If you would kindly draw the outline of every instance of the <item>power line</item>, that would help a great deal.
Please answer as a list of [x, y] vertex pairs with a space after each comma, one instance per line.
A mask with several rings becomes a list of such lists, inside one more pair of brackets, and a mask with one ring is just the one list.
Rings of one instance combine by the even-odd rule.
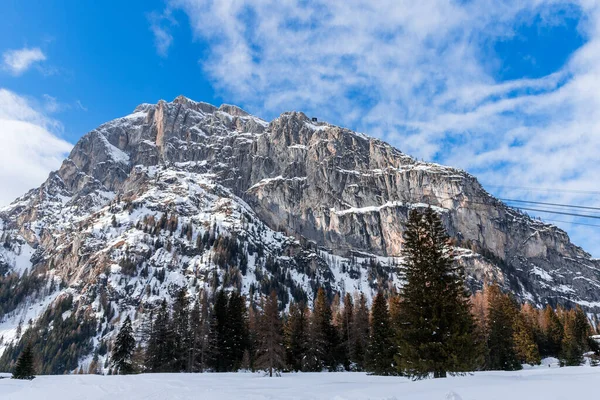
[[600, 227], [600, 225], [594, 224], [581, 223], [568, 221], [558, 220], [548, 219], [544, 219], [543, 222], [549, 221], [550, 222], [566, 223], [567, 224], [580, 225], [594, 227]]
[[[555, 210], [542, 209], [523, 207], [512, 206], [510, 205], [505, 205], [511, 209], [520, 210], [534, 211], [538, 212], [554, 214], [572, 216], [581, 218], [585, 218], [600, 219], [600, 215], [580, 214], [561, 211]], [[462, 199], [461, 201], [468, 203], [475, 204], [485, 205], [489, 206], [493, 206], [493, 204], [481, 202], [471, 201], [473, 200]], [[491, 198], [494, 200], [499, 201], [499, 199]], [[445, 198], [449, 200], [452, 200], [452, 198]], [[449, 192], [445, 194], [450, 194]]]
[[533, 201], [523, 200], [509, 199], [499, 198], [499, 200], [507, 202], [512, 202], [525, 203], [543, 205], [570, 208], [580, 209], [595, 210], [599, 210], [600, 212], [600, 207], [594, 207], [574, 205], [561, 204], [557, 203], [552, 203]]
[[565, 215], [573, 216], [577, 217], [586, 218], [600, 219], [600, 215], [592, 215], [582, 214], [570, 213], [553, 210], [534, 209], [532, 208], [519, 207], [516, 209], [523, 210], [534, 211], [538, 212]]
[[517, 186], [495, 185], [482, 185], [485, 187], [491, 187], [502, 188], [515, 189], [535, 191], [557, 192], [572, 193], [587, 194], [591, 194], [600, 195], [600, 191], [596, 191], [574, 190], [565, 189], [545, 188], [540, 188], [521, 186]]

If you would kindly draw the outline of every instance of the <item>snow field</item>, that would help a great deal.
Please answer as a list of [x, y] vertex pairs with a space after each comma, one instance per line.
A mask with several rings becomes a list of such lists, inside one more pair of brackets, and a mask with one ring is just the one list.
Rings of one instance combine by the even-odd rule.
[[284, 374], [280, 377], [268, 378], [261, 373], [149, 374], [125, 376], [68, 375], [56, 376], [40, 376], [32, 381], [18, 381], [10, 379], [0, 379], [0, 400], [57, 399], [63, 400], [138, 399], [158, 400], [173, 399], [232, 400], [438, 400], [568, 400], [597, 398], [600, 391], [600, 368], [584, 367], [551, 368], [541, 366], [536, 368], [513, 372], [479, 372], [469, 376], [413, 381], [399, 377], [369, 376], [363, 373], [308, 373]]

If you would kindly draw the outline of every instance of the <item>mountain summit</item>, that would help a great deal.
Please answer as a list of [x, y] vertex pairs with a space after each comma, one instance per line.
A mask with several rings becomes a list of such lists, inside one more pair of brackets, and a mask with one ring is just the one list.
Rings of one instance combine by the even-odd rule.
[[91, 318], [96, 322], [77, 339], [85, 342], [71, 366], [102, 353], [101, 347], [121, 316], [130, 315], [138, 327], [144, 323], [143, 313], [185, 286], [194, 297], [200, 290], [233, 287], [247, 294], [277, 290], [281, 301], [312, 300], [317, 286], [324, 286], [330, 294], [362, 291], [371, 297], [379, 287], [389, 291], [400, 286], [395, 270], [401, 261], [402, 235], [410, 209], [432, 207], [440, 214], [473, 289], [495, 279], [521, 299], [538, 305], [579, 304], [592, 313], [600, 313], [600, 262], [572, 243], [564, 231], [515, 211], [487, 193], [472, 175], [457, 169], [416, 160], [384, 142], [328, 123], [314, 121], [301, 112], [286, 112], [269, 123], [233, 105], [214, 106], [180, 96], [171, 102], [139, 105], [131, 115], [108, 122], [82, 137], [57, 172], [52, 172], [46, 182], [0, 210], [0, 338], [0, 351], [20, 337], [27, 324], [65, 324], [69, 321], [82, 327]]

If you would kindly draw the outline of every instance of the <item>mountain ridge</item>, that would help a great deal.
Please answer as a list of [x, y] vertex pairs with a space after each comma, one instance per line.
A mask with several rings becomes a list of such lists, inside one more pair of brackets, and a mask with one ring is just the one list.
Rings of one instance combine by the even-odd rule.
[[220, 287], [234, 288], [249, 296], [276, 289], [284, 305], [291, 300], [312, 300], [316, 286], [325, 286], [329, 293], [364, 291], [370, 298], [377, 289], [397, 290], [396, 266], [401, 262], [402, 234], [409, 209], [431, 207], [439, 212], [469, 278], [469, 286], [476, 290], [486, 281], [497, 280], [520, 299], [539, 306], [580, 304], [592, 315], [600, 312], [600, 262], [570, 241], [565, 231], [526, 216], [491, 196], [470, 173], [454, 168], [418, 161], [380, 140], [323, 122], [315, 122], [300, 112], [285, 112], [269, 123], [233, 105], [214, 106], [179, 96], [173, 102], [143, 103], [132, 114], [107, 122], [82, 137], [60, 167], [43, 184], [0, 210], [2, 246], [0, 250], [0, 277], [14, 280], [19, 301], [4, 301], [0, 290], [0, 350], [18, 338], [17, 325], [41, 320], [43, 312], [65, 296], [73, 298], [73, 315], [94, 316], [99, 326], [92, 339], [95, 347], [112, 337], [114, 325], [120, 316], [131, 315], [137, 327], [142, 323], [143, 310], [154, 307], [162, 298], [170, 299], [178, 287], [186, 286], [193, 297], [202, 290], [213, 291]]

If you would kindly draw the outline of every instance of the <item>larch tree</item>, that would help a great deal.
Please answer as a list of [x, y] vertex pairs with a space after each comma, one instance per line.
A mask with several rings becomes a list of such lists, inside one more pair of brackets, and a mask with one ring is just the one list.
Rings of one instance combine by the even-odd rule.
[[558, 357], [561, 351], [564, 332], [563, 326], [555, 310], [549, 305], [547, 305], [542, 314], [541, 321], [542, 333], [543, 337], [542, 356], [549, 357], [549, 356]]
[[260, 315], [258, 329], [258, 344], [256, 361], [255, 365], [257, 368], [267, 370], [271, 378], [274, 371], [277, 372], [283, 370], [285, 366], [285, 349], [283, 344], [282, 329], [282, 324], [278, 308], [278, 301], [276, 292], [272, 291], [270, 295], [264, 303], [264, 307]]
[[403, 257], [404, 261], [400, 268], [400, 277], [405, 283], [402, 292], [402, 324], [398, 339], [398, 353], [396, 357], [399, 373], [419, 380], [431, 375], [435, 378], [446, 377], [447, 373], [458, 374], [469, 372], [475, 368], [477, 352], [474, 320], [470, 310], [469, 296], [464, 283], [464, 272], [458, 263], [454, 262], [454, 256], [441, 220], [432, 207], [421, 211], [415, 209], [411, 210], [404, 235]]

